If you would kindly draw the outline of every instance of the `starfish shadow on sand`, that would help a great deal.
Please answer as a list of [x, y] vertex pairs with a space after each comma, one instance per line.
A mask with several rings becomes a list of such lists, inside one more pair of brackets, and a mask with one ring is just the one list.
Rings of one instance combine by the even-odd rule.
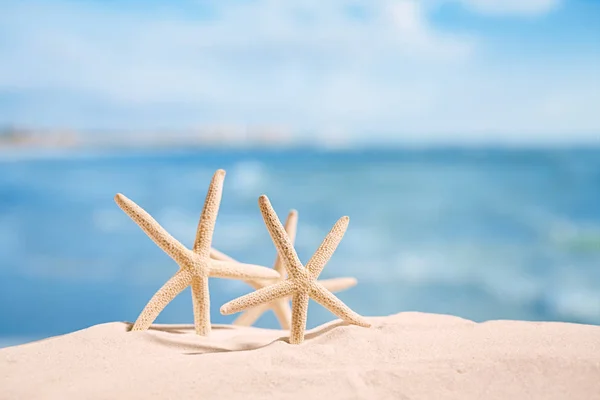
[[[152, 325], [146, 330], [151, 331], [157, 331], [170, 333], [175, 334], [182, 334], [189, 333], [188, 331], [194, 330], [194, 326], [187, 324], [155, 324], [157, 325]], [[231, 325], [219, 324], [212, 324], [211, 329], [216, 331], [223, 330], [232, 330], [237, 328]], [[126, 331], [129, 332], [133, 330], [134, 322], [124, 322], [126, 325]]]
[[[284, 331], [279, 331], [277, 335], [259, 337], [255, 335], [247, 335], [248, 328], [239, 329], [235, 326], [219, 325], [213, 325], [212, 329], [216, 331], [239, 331], [239, 336], [232, 336], [238, 341], [216, 341], [195, 335], [191, 335], [194, 331], [194, 325], [162, 325], [152, 326], [144, 333], [145, 339], [164, 347], [180, 350], [182, 355], [201, 355], [215, 353], [238, 352], [257, 350], [279, 342], [290, 344], [289, 337]], [[352, 326], [343, 320], [334, 320], [316, 327], [306, 332], [305, 337], [305, 344], [341, 327]], [[127, 322], [127, 331], [131, 329], [132, 324]]]

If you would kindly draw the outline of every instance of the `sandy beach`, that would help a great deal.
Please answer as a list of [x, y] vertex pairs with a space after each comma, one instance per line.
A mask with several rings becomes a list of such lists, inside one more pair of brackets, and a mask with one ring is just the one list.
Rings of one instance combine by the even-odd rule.
[[516, 321], [492, 321], [477, 323], [453, 316], [416, 313], [402, 313], [388, 317], [370, 317], [373, 327], [369, 329], [346, 325], [337, 320], [308, 331], [306, 343], [294, 346], [287, 343], [285, 331], [217, 325], [209, 338], [195, 336], [192, 325], [154, 325], [146, 332], [127, 332], [132, 324], [116, 322], [98, 325], [62, 336], [0, 350], [0, 399], [106, 399], [119, 398], [204, 399], [464, 399], [600, 399], [600, 326]]

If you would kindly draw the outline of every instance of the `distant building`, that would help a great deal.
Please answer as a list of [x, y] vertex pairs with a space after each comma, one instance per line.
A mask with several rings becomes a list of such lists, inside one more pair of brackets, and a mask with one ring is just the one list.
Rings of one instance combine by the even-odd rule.
[[31, 139], [31, 133], [24, 129], [17, 128], [13, 126], [5, 126], [0, 128], [0, 146], [15, 145], [24, 144], [28, 143]]

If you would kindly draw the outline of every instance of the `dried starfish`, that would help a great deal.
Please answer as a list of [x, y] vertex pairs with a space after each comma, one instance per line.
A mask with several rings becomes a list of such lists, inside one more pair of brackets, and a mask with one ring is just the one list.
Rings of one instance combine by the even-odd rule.
[[206, 336], [211, 332], [210, 315], [210, 305], [208, 285], [208, 277], [214, 277], [236, 279], [275, 279], [279, 277], [279, 272], [271, 269], [254, 265], [213, 260], [209, 257], [214, 229], [221, 199], [223, 182], [225, 174], [225, 170], [218, 170], [214, 175], [210, 184], [198, 226], [193, 251], [188, 249], [175, 239], [163, 228], [143, 209], [122, 194], [117, 194], [114, 199], [121, 209], [164, 251], [180, 266], [179, 270], [158, 290], [145, 307], [133, 326], [132, 331], [147, 330], [165, 306], [187, 287], [191, 285], [193, 303], [195, 330], [197, 334]]
[[[270, 303], [261, 305], [244, 311], [233, 323], [234, 325], [251, 326], [264, 313], [269, 309], [273, 310], [279, 322], [282, 329], [289, 330], [291, 326], [290, 323], [292, 313], [289, 303], [291, 296], [287, 296], [275, 300]], [[335, 278], [317, 281], [326, 289], [332, 292], [338, 292], [349, 288], [355, 286], [357, 282], [355, 278]], [[287, 276], [281, 257], [277, 254], [273, 269], [279, 273], [280, 277], [277, 281], [257, 280], [246, 281], [253, 289], [258, 290], [273, 284], [279, 281], [285, 280]], [[296, 234], [298, 215], [296, 210], [291, 210], [288, 215], [284, 227], [292, 245], [294, 244]], [[229, 261], [236, 262], [236, 260], [213, 248], [211, 251], [211, 258], [223, 261]]]
[[220, 310], [222, 314], [227, 315], [231, 314], [285, 297], [293, 294], [292, 307], [292, 323], [290, 337], [290, 344], [299, 344], [303, 342], [306, 324], [309, 298], [312, 298], [343, 320], [349, 323], [369, 328], [370, 324], [365, 318], [354, 312], [318, 282], [317, 278], [339, 244], [348, 226], [349, 218], [345, 216], [338, 220], [308, 263], [305, 268], [299, 259], [290, 239], [266, 196], [262, 195], [259, 199], [259, 205], [263, 218], [280, 256], [285, 264], [290, 277], [284, 281], [266, 287], [249, 294], [242, 296], [223, 305]]

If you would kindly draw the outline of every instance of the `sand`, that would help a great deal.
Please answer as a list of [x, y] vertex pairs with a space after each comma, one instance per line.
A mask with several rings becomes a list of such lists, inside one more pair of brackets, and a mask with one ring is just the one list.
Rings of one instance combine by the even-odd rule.
[[50, 339], [0, 350], [0, 399], [245, 399], [543, 399], [600, 399], [600, 327], [576, 324], [511, 321], [493, 321], [478, 323], [451, 316], [416, 313], [402, 313], [393, 316], [368, 318], [374, 325], [369, 329], [346, 325], [338, 320], [308, 331], [305, 343], [298, 345], [287, 344], [284, 331], [216, 325], [209, 339], [196, 336], [192, 325], [155, 325], [146, 332], [128, 332], [131, 323], [107, 323]]

